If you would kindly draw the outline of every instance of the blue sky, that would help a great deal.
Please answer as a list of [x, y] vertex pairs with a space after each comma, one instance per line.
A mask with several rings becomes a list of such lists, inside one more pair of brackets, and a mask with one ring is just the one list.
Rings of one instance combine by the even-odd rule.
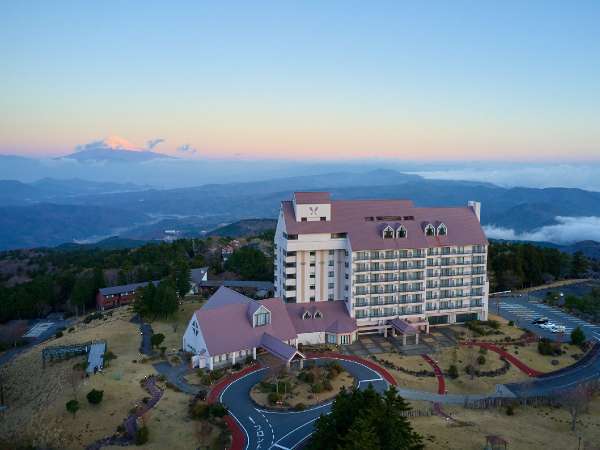
[[75, 146], [117, 135], [140, 147], [149, 139], [166, 139], [157, 149], [171, 154], [184, 144], [198, 149], [198, 157], [226, 157], [345, 159], [372, 157], [419, 160], [484, 160], [571, 161], [600, 160], [600, 2], [417, 2], [197, 2], [43, 2], [23, 1], [0, 5], [0, 52], [4, 66], [0, 74], [0, 153], [46, 155], [69, 153]]

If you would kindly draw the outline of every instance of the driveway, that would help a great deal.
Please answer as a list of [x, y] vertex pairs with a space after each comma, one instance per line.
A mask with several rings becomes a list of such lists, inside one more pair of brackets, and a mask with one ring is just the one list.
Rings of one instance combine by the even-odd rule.
[[[578, 326], [581, 327], [588, 339], [600, 341], [600, 325], [590, 323], [567, 313], [557, 308], [542, 303], [540, 298], [532, 295], [524, 295], [520, 297], [516, 296], [500, 297], [490, 298], [489, 303], [489, 311], [500, 315], [508, 320], [513, 320], [516, 325], [531, 331], [539, 336], [561, 341], [567, 343], [570, 339], [570, 332]], [[550, 321], [560, 325], [565, 325], [566, 331], [563, 336], [551, 332], [531, 323], [534, 319], [539, 317], [547, 317]]]
[[[267, 368], [249, 373], [228, 385], [220, 395], [219, 400], [229, 409], [230, 413], [241, 427], [246, 439], [246, 449], [292, 449], [297, 448], [313, 433], [314, 423], [321, 414], [328, 414], [332, 401], [303, 411], [270, 411], [258, 407], [250, 400], [249, 393], [250, 389], [265, 377]], [[371, 383], [376, 390], [382, 392], [388, 387], [388, 383], [383, 379], [379, 373], [363, 364], [354, 361], [338, 360], [342, 366], [359, 380], [359, 388], [364, 389]], [[323, 364], [332, 360], [329, 358], [317, 358], [317, 364]]]

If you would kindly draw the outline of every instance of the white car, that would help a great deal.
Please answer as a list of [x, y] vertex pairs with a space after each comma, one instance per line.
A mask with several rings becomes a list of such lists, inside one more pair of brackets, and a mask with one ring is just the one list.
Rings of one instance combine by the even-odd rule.
[[566, 327], [563, 325], [556, 325], [552, 327], [551, 326], [550, 331], [553, 333], [563, 333], [566, 331]]

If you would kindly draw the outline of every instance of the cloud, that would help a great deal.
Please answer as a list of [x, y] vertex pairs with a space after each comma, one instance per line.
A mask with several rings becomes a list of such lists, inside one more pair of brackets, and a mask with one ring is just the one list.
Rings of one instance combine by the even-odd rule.
[[551, 242], [559, 244], [568, 244], [585, 240], [592, 240], [600, 242], [600, 217], [595, 216], [581, 217], [571, 217], [557, 216], [555, 219], [557, 223], [552, 225], [548, 225], [529, 232], [520, 233], [516, 233], [513, 229], [498, 227], [492, 224], [483, 227], [488, 238], [496, 239], [515, 240], [542, 241]]
[[600, 164], [567, 164], [545, 165], [531, 165], [523, 164], [517, 167], [513, 165], [505, 166], [499, 165], [495, 166], [489, 165], [482, 167], [444, 168], [444, 170], [425, 170], [413, 172], [426, 178], [437, 179], [484, 181], [507, 187], [517, 186], [522, 187], [569, 187], [600, 191]]
[[156, 138], [147, 141], [147, 147], [149, 150], [153, 150], [156, 146], [166, 141], [162, 138]]
[[177, 147], [176, 151], [182, 153], [192, 154], [196, 154], [197, 153], [197, 149], [193, 147], [189, 144], [185, 144], [178, 147]]
[[100, 140], [93, 141], [86, 144], [77, 145], [75, 148], [76, 152], [96, 150], [119, 150], [140, 151], [144, 150], [144, 149], [119, 136], [110, 136], [110, 137]]

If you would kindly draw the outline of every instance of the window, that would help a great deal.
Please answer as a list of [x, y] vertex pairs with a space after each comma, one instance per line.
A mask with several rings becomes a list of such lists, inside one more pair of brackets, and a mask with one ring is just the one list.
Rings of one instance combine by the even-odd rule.
[[437, 232], [438, 235], [443, 236], [447, 235], [447, 228], [444, 224], [440, 224], [438, 227]]
[[310, 251], [309, 254], [311, 256], [315, 256], [316, 254], [316, 252], [314, 251]]
[[334, 300], [334, 296], [333, 294], [329, 294], [328, 297], [328, 301], [332, 301]]
[[263, 312], [255, 314], [255, 320], [256, 326], [262, 326], [266, 325], [271, 322], [270, 321], [270, 313], [268, 312]]
[[335, 251], [333, 250], [329, 250], [328, 253], [330, 255], [334, 255]]
[[305, 320], [310, 319], [311, 317], [311, 313], [309, 311], [305, 311], [303, 315], [302, 314], [302, 319]]
[[394, 231], [390, 226], [386, 226], [383, 231], [383, 238], [386, 239], [393, 239], [394, 237]]
[[328, 273], [328, 277], [334, 277], [334, 271], [329, 271]]
[[396, 230], [396, 234], [397, 238], [406, 238], [407, 236], [407, 231], [405, 227], [403, 226], [401, 226]]
[[301, 220], [302, 222], [306, 222], [307, 220], [307, 218], [306, 217], [302, 217]]
[[335, 266], [334, 265], [334, 261], [332, 260], [331, 260], [328, 262], [328, 266], [331, 267]]
[[350, 344], [350, 335], [342, 335], [340, 336], [341, 340], [340, 342], [342, 345], [346, 345]]
[[313, 317], [316, 319], [321, 319], [323, 318], [323, 314], [319, 311], [317, 311], [315, 312]]
[[315, 296], [311, 296], [310, 298], [310, 302], [315, 302]]
[[433, 236], [435, 235], [435, 231], [434, 227], [430, 224], [427, 224], [425, 228], [425, 235], [428, 236]]
[[326, 217], [322, 217], [324, 216], [320, 217], [320, 221], [326, 221], [327, 220]]
[[328, 344], [337, 344], [337, 336], [334, 334], [327, 333], [326, 336], [326, 340]]
[[316, 285], [312, 284], [310, 286], [309, 284], [309, 289], [311, 290], [315, 290], [315, 286]]
[[334, 283], [328, 283], [328, 288], [330, 289], [334, 289]]

